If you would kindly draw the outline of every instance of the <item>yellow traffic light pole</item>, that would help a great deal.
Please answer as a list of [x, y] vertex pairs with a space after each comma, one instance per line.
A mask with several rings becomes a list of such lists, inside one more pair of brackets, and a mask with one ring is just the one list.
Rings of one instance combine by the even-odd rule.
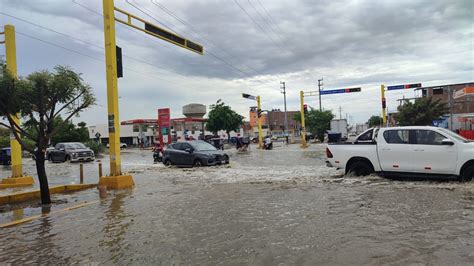
[[[204, 50], [202, 46], [181, 36], [175, 34], [157, 26], [114, 6], [114, 0], [103, 0], [104, 35], [105, 45], [106, 67], [108, 117], [109, 142], [110, 164], [110, 176], [104, 176], [99, 178], [99, 186], [106, 186], [109, 188], [124, 188], [133, 186], [134, 182], [131, 175], [123, 175], [121, 168], [120, 139], [120, 125], [118, 105], [117, 63], [115, 21], [144, 32], [157, 38], [164, 40], [173, 44], [202, 55]], [[115, 17], [115, 10], [128, 18], [126, 20]]]
[[120, 139], [120, 128], [118, 104], [117, 60], [116, 55], [116, 40], [115, 25], [114, 2], [113, 0], [103, 0], [104, 35], [105, 43], [106, 71], [107, 96], [108, 116], [109, 145], [110, 165], [110, 176], [104, 176], [99, 178], [99, 186], [105, 186], [116, 189], [130, 187], [135, 184], [131, 175], [122, 175], [121, 168]]
[[386, 111], [386, 104], [385, 91], [385, 87], [382, 83], [381, 88], [381, 96], [382, 108], [382, 112], [383, 126], [385, 127], [387, 122]]
[[[34, 182], [32, 176], [23, 176], [22, 161], [22, 149], [20, 143], [14, 138], [12, 132], [10, 139], [11, 154], [12, 174], [11, 178], [3, 179], [1, 183], [12, 184], [17, 184], [32, 185]], [[5, 25], [4, 28], [5, 41], [6, 65], [8, 71], [15, 77], [17, 77], [16, 47], [15, 32], [15, 27], [12, 25]], [[12, 120], [18, 125], [20, 125], [20, 120], [18, 115], [12, 116]]]
[[300, 105], [301, 123], [301, 147], [304, 148], [308, 147], [306, 140], [306, 133], [305, 122], [304, 103], [304, 92], [302, 91], [300, 91]]
[[258, 134], [259, 148], [261, 149], [263, 146], [262, 126], [261, 118], [259, 113], [261, 109], [260, 96], [256, 96], [257, 106], [257, 118], [258, 130]]

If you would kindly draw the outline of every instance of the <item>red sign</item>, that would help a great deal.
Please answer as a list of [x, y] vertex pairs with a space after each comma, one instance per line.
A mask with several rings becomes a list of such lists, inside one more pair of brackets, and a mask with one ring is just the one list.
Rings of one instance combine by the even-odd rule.
[[167, 143], [171, 143], [171, 138], [170, 125], [171, 127], [170, 118], [170, 108], [160, 108], [162, 109], [158, 109], [158, 129], [157, 131], [161, 147], [163, 148], [164, 147], [163, 132], [167, 132]]

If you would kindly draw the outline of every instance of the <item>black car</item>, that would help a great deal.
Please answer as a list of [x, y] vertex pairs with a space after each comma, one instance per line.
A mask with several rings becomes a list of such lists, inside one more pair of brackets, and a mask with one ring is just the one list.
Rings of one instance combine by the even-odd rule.
[[163, 163], [166, 165], [195, 166], [200, 166], [222, 164], [229, 164], [229, 156], [221, 150], [217, 150], [214, 146], [206, 142], [201, 140], [196, 141], [184, 142], [179, 142], [168, 145], [167, 149], [163, 152]]
[[8, 148], [4, 148], [0, 149], [0, 164], [5, 165], [10, 165], [11, 163], [11, 150], [8, 146]]
[[93, 151], [85, 146], [84, 144], [76, 142], [66, 142], [64, 143], [57, 143], [54, 149], [48, 152], [48, 159], [51, 159], [52, 162], [64, 162], [68, 160], [72, 162], [85, 161], [95, 161], [95, 155]]

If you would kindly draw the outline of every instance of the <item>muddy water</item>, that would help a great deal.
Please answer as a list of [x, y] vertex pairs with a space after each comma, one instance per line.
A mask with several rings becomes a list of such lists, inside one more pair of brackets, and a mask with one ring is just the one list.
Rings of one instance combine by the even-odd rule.
[[[152, 164], [150, 152], [128, 151], [124, 155], [124, 167], [134, 175], [136, 186], [133, 190], [110, 192], [107, 199], [77, 210], [53, 215], [11, 228], [0, 229], [0, 262], [19, 263], [82, 263], [95, 262], [111, 264], [242, 264], [262, 265], [287, 264], [387, 264], [400, 265], [420, 263], [442, 265], [450, 264], [467, 265], [474, 263], [474, 182], [463, 184], [452, 181], [394, 181], [372, 176], [360, 178], [342, 178], [340, 172], [324, 167], [323, 148], [314, 144], [309, 150], [302, 151], [292, 145], [264, 152], [254, 150], [249, 154], [231, 153], [232, 164], [228, 167], [204, 168], [197, 169], [169, 168]], [[56, 164], [49, 167], [50, 174], [61, 173], [65, 181], [75, 182], [72, 164]], [[96, 190], [84, 192], [84, 198], [98, 198]], [[87, 173], [95, 174], [95, 165], [91, 164]]]

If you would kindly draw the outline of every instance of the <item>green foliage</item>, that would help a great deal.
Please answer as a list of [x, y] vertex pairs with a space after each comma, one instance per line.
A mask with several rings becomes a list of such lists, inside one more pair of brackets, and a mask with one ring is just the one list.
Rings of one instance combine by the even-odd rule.
[[[307, 131], [318, 137], [319, 140], [322, 141], [324, 140], [324, 135], [326, 131], [330, 129], [330, 123], [334, 116], [330, 110], [326, 110], [320, 111], [316, 109], [312, 108], [305, 114], [305, 124]], [[301, 113], [295, 113], [293, 120], [301, 122]]]
[[[54, 67], [54, 72], [40, 71], [32, 73], [25, 78], [17, 79], [3, 65], [0, 74], [0, 119], [0, 125], [9, 128], [23, 148], [31, 153], [35, 153], [36, 166], [41, 192], [41, 200], [43, 204], [51, 204], [49, 188], [44, 161], [44, 153], [52, 137], [56, 135], [63, 127], [68, 125], [70, 119], [95, 104], [96, 100], [89, 85], [85, 84], [80, 75], [67, 67], [61, 66]], [[11, 118], [18, 113], [23, 124], [19, 124]], [[62, 121], [57, 120], [60, 115], [66, 118]]]
[[10, 137], [8, 136], [0, 136], [0, 148], [3, 148], [10, 147]]
[[103, 152], [105, 149], [104, 145], [94, 140], [89, 140], [83, 143], [85, 144], [85, 145], [92, 150], [93, 150], [96, 155]]
[[10, 147], [10, 130], [9, 130], [5, 128], [0, 128], [0, 148]]
[[78, 123], [78, 127], [71, 122], [70, 121], [64, 122], [62, 118], [59, 116], [55, 118], [54, 123], [56, 125], [64, 124], [51, 139], [51, 143], [53, 146], [57, 143], [62, 142], [85, 142], [89, 140], [89, 134], [86, 125], [86, 123], [82, 122]]
[[368, 123], [368, 126], [371, 127], [381, 126], [383, 123], [383, 118], [380, 116], [374, 115], [370, 117], [367, 123]]
[[209, 116], [207, 124], [207, 129], [212, 132], [216, 133], [220, 130], [224, 130], [227, 132], [233, 131], [238, 131], [243, 122], [244, 117], [233, 111], [230, 107], [226, 105], [219, 99], [216, 103], [210, 106], [210, 111], [208, 116]]
[[398, 113], [394, 116], [400, 126], [410, 126], [419, 125], [421, 126], [432, 125], [432, 121], [439, 118], [443, 115], [447, 114], [449, 110], [446, 103], [442, 102], [441, 103], [441, 99], [434, 100], [430, 97], [417, 98], [414, 103], [407, 100], [404, 103], [404, 104], [398, 107]]

